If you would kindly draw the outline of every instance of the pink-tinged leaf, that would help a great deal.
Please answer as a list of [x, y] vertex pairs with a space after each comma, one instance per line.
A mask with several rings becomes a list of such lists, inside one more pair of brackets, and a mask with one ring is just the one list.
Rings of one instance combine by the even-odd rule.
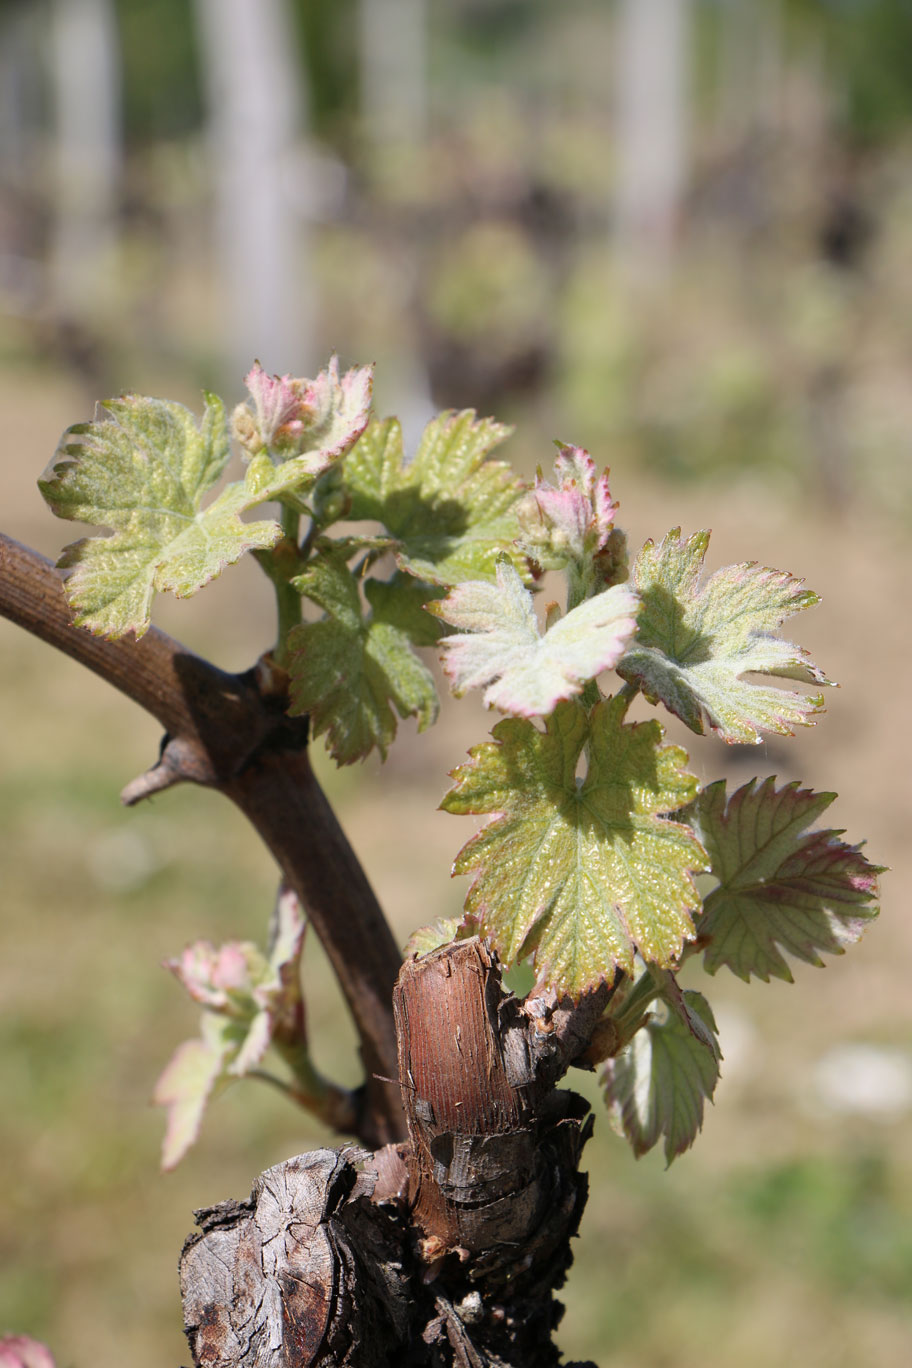
[[608, 544], [618, 506], [611, 500], [607, 469], [599, 479], [593, 459], [585, 449], [560, 443], [554, 469], [554, 484], [548, 483], [538, 471], [534, 489], [524, 498], [517, 511], [521, 532], [518, 544], [521, 550], [544, 568], [558, 569], [573, 561], [579, 567], [593, 561]]
[[652, 1016], [619, 1055], [607, 1061], [601, 1074], [613, 1129], [627, 1138], [638, 1158], [664, 1137], [664, 1150], [667, 1164], [691, 1146], [702, 1126], [705, 1099], [711, 1099], [719, 1076], [720, 1055], [712, 1011], [705, 999], [695, 991], [681, 993], [680, 1003], [663, 1019]]
[[352, 368], [340, 377], [337, 357], [333, 355], [327, 368], [319, 373], [315, 380], [304, 382], [303, 397], [305, 411], [304, 442], [313, 449], [318, 448], [325, 456], [335, 457], [346, 451], [363, 432], [369, 419], [372, 394], [373, 366]]
[[300, 962], [307, 926], [307, 919], [297, 895], [289, 886], [281, 889], [275, 907], [271, 931], [271, 947], [269, 955], [270, 978], [255, 987], [254, 998], [260, 1006], [292, 1017], [300, 998]]
[[501, 561], [496, 567], [496, 584], [476, 580], [454, 587], [443, 600], [428, 605], [427, 610], [462, 631], [443, 640], [444, 668], [457, 696], [470, 688], [483, 687], [485, 704], [516, 716], [532, 717], [551, 714], [558, 703], [579, 694], [587, 682], [617, 663], [636, 629], [637, 596], [625, 585], [617, 585], [583, 602], [564, 617], [556, 620], [542, 636], [535, 614], [532, 597], [511, 564]]
[[158, 1081], [152, 1100], [167, 1109], [168, 1117], [161, 1159], [162, 1170], [171, 1171], [176, 1166], [196, 1141], [206, 1107], [217, 1091], [222, 1089], [228, 1080], [227, 1065], [238, 1053], [245, 1031], [240, 1023], [207, 1012], [203, 1014], [201, 1037], [184, 1042], [178, 1046]]
[[774, 635], [787, 617], [818, 602], [818, 597], [789, 574], [748, 562], [725, 567], [704, 580], [703, 563], [710, 535], [704, 531], [683, 542], [678, 527], [668, 534], [660, 546], [648, 541], [637, 559], [633, 579], [642, 599], [637, 634], [617, 668], [622, 677], [639, 687], [650, 702], [661, 702], [695, 732], [702, 734], [706, 725], [728, 743], [758, 743], [763, 732], [792, 733], [797, 725], [812, 725], [823, 702], [821, 695], [809, 695], [748, 681], [744, 676], [760, 674], [818, 684], [830, 683], [802, 649]]
[[49, 1349], [42, 1343], [27, 1336], [10, 1335], [0, 1337], [0, 1368], [56, 1368], [55, 1361]]
[[272, 1041], [276, 1023], [276, 1015], [269, 1010], [264, 1009], [259, 1012], [249, 1021], [243, 1042], [236, 1056], [228, 1066], [228, 1072], [240, 1078], [261, 1063]]
[[277, 900], [274, 925], [274, 942], [268, 960], [252, 942], [229, 942], [219, 948], [206, 941], [199, 941], [186, 948], [180, 958], [165, 961], [165, 966], [172, 971], [192, 998], [210, 1011], [249, 1022], [262, 1008], [281, 1018], [291, 1017], [298, 1001], [300, 989], [298, 967], [307, 922], [293, 890], [284, 889]]
[[269, 375], [257, 360], [244, 381], [253, 401], [256, 435], [260, 446], [268, 448], [288, 445], [303, 434], [305, 410], [303, 391], [304, 382], [287, 374], [283, 376]]
[[[254, 401], [254, 413], [243, 403], [236, 408], [231, 422], [235, 437], [254, 459], [248, 468], [245, 486], [251, 505], [269, 499], [305, 494], [319, 475], [331, 467], [363, 433], [369, 419], [372, 387], [372, 367], [353, 368], [340, 377], [337, 357], [314, 379], [268, 376], [256, 365], [246, 379]], [[266, 449], [273, 460], [260, 455]]]
[[164, 963], [175, 975], [192, 998], [205, 1007], [213, 1011], [237, 1015], [239, 1010], [242, 1014], [244, 1001], [252, 997], [253, 977], [265, 963], [259, 951], [251, 943], [231, 942], [217, 948], [207, 941], [199, 941], [186, 948], [178, 959], [169, 960]]
[[720, 882], [706, 900], [696, 926], [700, 945], [705, 945], [704, 965], [711, 974], [724, 965], [746, 982], [752, 974], [766, 981], [772, 976], [791, 981], [792, 975], [783, 953], [820, 967], [821, 953], [842, 954], [848, 945], [857, 941], [877, 914], [878, 875], [883, 869], [868, 862], [858, 847], [844, 843], [838, 830], [806, 831], [830, 804], [835, 795], [802, 790], [793, 782], [776, 791], [774, 777], [759, 783], [754, 779], [737, 790], [726, 803], [725, 780], [710, 785], [699, 794], [688, 815], [710, 854], [713, 874]]
[[271, 947], [268, 960], [251, 942], [231, 942], [218, 948], [203, 940], [187, 948], [179, 959], [165, 962], [194, 999], [203, 1005], [200, 1037], [180, 1044], [160, 1078], [154, 1094], [155, 1102], [169, 1109], [162, 1164], [165, 1169], [173, 1168], [196, 1140], [206, 1105], [218, 1091], [259, 1065], [278, 1031], [289, 1039], [300, 1028], [300, 959], [307, 923], [296, 894], [285, 887], [277, 900], [271, 931]]

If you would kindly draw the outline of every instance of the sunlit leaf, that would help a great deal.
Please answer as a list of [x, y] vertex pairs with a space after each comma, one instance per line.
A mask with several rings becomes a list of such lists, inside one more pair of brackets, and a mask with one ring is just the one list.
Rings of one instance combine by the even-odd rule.
[[323, 620], [295, 628], [289, 638], [292, 715], [309, 714], [314, 736], [326, 733], [330, 751], [340, 765], [365, 757], [375, 746], [384, 757], [397, 731], [394, 707], [402, 719], [414, 714], [422, 731], [436, 719], [438, 702], [432, 674], [413, 652], [407, 632], [382, 618], [398, 610], [380, 596], [380, 609], [364, 617], [357, 581], [344, 562], [345, 550], [318, 555], [295, 582], [298, 590], [326, 611]]
[[[472, 749], [469, 762], [454, 771], [455, 784], [441, 806], [453, 813], [492, 813], [492, 820], [466, 844], [454, 863], [454, 873], [474, 873], [465, 908], [507, 964], [533, 954], [540, 977], [574, 997], [601, 981], [613, 981], [618, 965], [630, 973], [637, 949], [646, 961], [670, 966], [693, 931], [692, 914], [700, 902], [691, 874], [706, 867], [705, 853], [690, 828], [661, 816], [681, 808], [696, 791], [696, 780], [683, 769], [687, 755], [678, 747], [662, 747], [659, 723], [623, 724], [623, 702], [614, 698], [596, 705], [590, 716], [576, 703], [560, 703], [541, 731], [525, 719], [506, 719], [493, 728], [494, 741]], [[587, 776], [577, 784], [576, 768], [585, 746], [588, 752]]]
[[403, 954], [407, 957], [426, 954], [457, 938], [462, 919], [456, 918], [440, 918], [429, 924], [416, 929], [411, 935], [406, 943]]
[[[281, 430], [278, 465], [266, 453], [257, 429], [252, 440], [259, 453], [249, 466], [244, 480], [230, 484], [204, 508], [201, 500], [223, 473], [230, 454], [225, 413], [220, 399], [208, 394], [201, 424], [179, 403], [132, 395], [104, 403], [107, 420], [77, 425], [67, 430], [49, 477], [39, 483], [43, 495], [57, 516], [110, 529], [111, 535], [86, 537], [67, 548], [58, 564], [69, 571], [65, 589], [77, 623], [110, 638], [148, 630], [153, 593], [168, 590], [180, 597], [190, 596], [250, 549], [271, 549], [282, 533], [276, 520], [243, 522], [242, 515], [264, 501], [301, 495], [361, 435], [369, 415], [371, 375], [368, 367], [340, 377], [336, 360], [313, 381], [268, 377], [256, 366], [250, 377], [259, 417], [242, 405], [249, 426], [265, 424], [273, 441]], [[233, 425], [239, 430], [238, 410]]]
[[782, 952], [814, 965], [822, 965], [821, 953], [840, 954], [860, 937], [879, 910], [871, 904], [877, 896], [877, 876], [882, 868], [869, 863], [858, 847], [844, 843], [838, 830], [807, 831], [836, 795], [802, 790], [793, 782], [776, 791], [773, 777], [761, 783], [754, 779], [736, 791], [727, 802], [724, 779], [704, 788], [690, 812], [710, 856], [713, 873], [720, 885], [708, 895], [697, 928], [707, 970], [712, 974], [723, 964], [746, 981], [752, 974], [766, 981], [772, 976], [791, 981], [792, 975]]
[[518, 531], [514, 509], [524, 487], [505, 463], [489, 459], [491, 452], [509, 435], [510, 429], [489, 419], [476, 419], [473, 411], [443, 413], [427, 425], [413, 461], [404, 459], [401, 428], [396, 419], [372, 423], [346, 458], [344, 466], [345, 487], [351, 500], [349, 518], [379, 520], [400, 543], [396, 556], [401, 569], [432, 584], [454, 584], [466, 579], [493, 578], [497, 556], [504, 553], [519, 558], [513, 543]]
[[272, 547], [280, 532], [275, 521], [243, 523], [239, 515], [250, 505], [240, 485], [230, 486], [204, 509], [200, 499], [220, 476], [229, 454], [224, 412], [220, 400], [209, 394], [201, 427], [181, 404], [131, 395], [104, 405], [110, 420], [78, 425], [67, 430], [50, 477], [40, 483], [41, 491], [56, 515], [113, 529], [112, 535], [87, 538], [68, 547], [58, 564], [71, 571], [65, 588], [77, 622], [98, 634], [114, 637], [133, 631], [140, 637], [149, 627], [149, 611], [154, 592], [168, 589], [181, 598], [192, 594], [249, 549]]
[[664, 1152], [668, 1164], [691, 1145], [702, 1126], [705, 1099], [712, 1097], [719, 1075], [720, 1056], [714, 1019], [708, 1003], [699, 992], [684, 991], [681, 1010], [669, 1010], [664, 1018], [652, 1016], [622, 1051], [603, 1066], [605, 1097], [615, 1129], [627, 1138], [638, 1158], [664, 1137]]
[[743, 676], [756, 673], [821, 684], [829, 683], [803, 650], [773, 635], [786, 617], [819, 601], [789, 574], [748, 562], [726, 567], [703, 580], [703, 562], [710, 535], [704, 531], [682, 542], [679, 529], [673, 529], [659, 546], [647, 541], [635, 564], [634, 581], [642, 600], [637, 634], [617, 669], [623, 677], [639, 686], [650, 701], [660, 701], [697, 733], [703, 733], [705, 723], [728, 743], [759, 742], [762, 732], [792, 733], [796, 725], [810, 725], [822, 704], [822, 697], [750, 682]]
[[496, 567], [496, 584], [475, 580], [452, 588], [444, 600], [430, 605], [429, 611], [462, 631], [444, 640], [444, 667], [457, 696], [474, 687], [484, 687], [486, 705], [517, 716], [533, 717], [551, 713], [558, 702], [577, 695], [588, 681], [618, 662], [636, 627], [637, 596], [625, 585], [618, 585], [580, 604], [541, 635], [531, 595], [510, 563], [501, 561]]

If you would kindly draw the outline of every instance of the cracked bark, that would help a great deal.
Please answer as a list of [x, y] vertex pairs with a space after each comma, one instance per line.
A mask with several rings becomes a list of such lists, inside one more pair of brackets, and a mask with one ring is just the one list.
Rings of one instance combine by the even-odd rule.
[[551, 1339], [563, 1309], [554, 1296], [571, 1262], [570, 1243], [585, 1204], [587, 1185], [577, 1166], [591, 1127], [587, 1104], [573, 1093], [554, 1088], [554, 1076], [567, 1064], [553, 1033], [542, 1031], [501, 986], [499, 968], [486, 943], [475, 939], [450, 945], [402, 966], [395, 994], [401, 1078], [410, 1142], [372, 1153], [352, 1146], [299, 1156], [262, 1173], [246, 1203], [227, 1202], [196, 1214], [200, 1231], [187, 1239], [180, 1263], [187, 1336], [196, 1368], [527, 1368], [555, 1368], [561, 1358]]

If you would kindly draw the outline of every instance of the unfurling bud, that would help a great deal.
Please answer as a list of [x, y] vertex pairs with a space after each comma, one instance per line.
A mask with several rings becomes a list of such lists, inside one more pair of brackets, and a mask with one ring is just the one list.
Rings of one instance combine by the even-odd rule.
[[517, 544], [523, 552], [544, 569], [562, 569], [570, 562], [582, 567], [599, 555], [609, 542], [617, 507], [610, 499], [607, 471], [597, 480], [595, 466], [588, 452], [579, 447], [560, 445], [554, 468], [555, 485], [548, 483], [539, 470], [534, 488], [518, 506], [517, 513], [521, 534]]
[[253, 411], [246, 402], [237, 406], [231, 419], [234, 437], [249, 455], [253, 456], [265, 448], [289, 455], [300, 449], [304, 434], [312, 425], [314, 414], [307, 392], [313, 382], [289, 376], [269, 375], [257, 361], [244, 380], [253, 402]]

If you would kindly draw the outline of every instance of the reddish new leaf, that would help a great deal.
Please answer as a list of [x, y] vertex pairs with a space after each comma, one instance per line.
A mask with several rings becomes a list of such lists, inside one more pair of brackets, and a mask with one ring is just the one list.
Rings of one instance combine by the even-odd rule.
[[746, 982], [752, 974], [766, 981], [771, 975], [791, 982], [792, 975], [783, 954], [820, 966], [822, 953], [839, 954], [859, 938], [879, 910], [872, 904], [877, 895], [877, 876], [882, 868], [869, 863], [858, 847], [844, 843], [838, 830], [806, 831], [830, 804], [836, 795], [802, 790], [793, 782], [776, 791], [774, 777], [759, 783], [754, 779], [737, 790], [727, 802], [724, 779], [704, 788], [689, 811], [709, 855], [719, 886], [708, 895], [696, 926], [707, 971], [713, 974], [723, 964]]
[[560, 569], [570, 560], [580, 565], [595, 558], [607, 546], [618, 507], [611, 499], [607, 469], [599, 479], [591, 455], [581, 447], [559, 444], [559, 453], [554, 463], [554, 485], [544, 479], [539, 469], [534, 488], [518, 505], [517, 516], [521, 531], [518, 541], [521, 550], [545, 569]]

